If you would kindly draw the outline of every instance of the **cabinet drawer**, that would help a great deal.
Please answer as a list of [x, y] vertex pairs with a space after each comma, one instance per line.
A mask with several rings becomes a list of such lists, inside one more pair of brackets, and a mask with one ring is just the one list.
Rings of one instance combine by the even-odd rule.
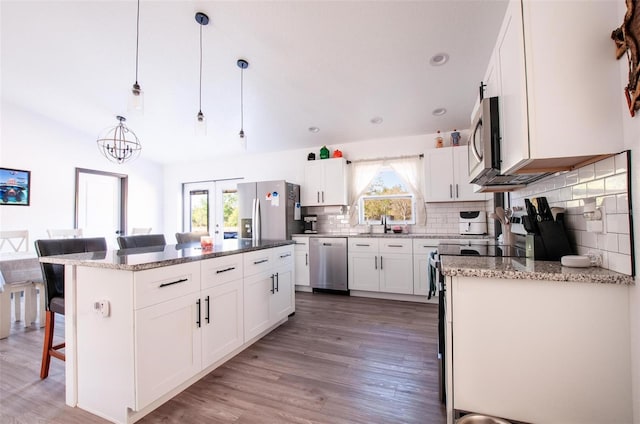
[[405, 238], [384, 238], [379, 240], [379, 249], [380, 253], [401, 253], [412, 254], [412, 240]]
[[274, 266], [273, 255], [273, 249], [263, 249], [255, 251], [244, 253], [243, 263], [244, 275], [245, 277], [269, 270]]
[[296, 236], [292, 237], [292, 239], [295, 243], [294, 248], [295, 252], [308, 252], [309, 248], [309, 237], [301, 237]]
[[348, 240], [348, 252], [371, 252], [375, 254], [378, 252], [379, 240], [375, 238], [351, 238], [351, 236]]
[[277, 247], [279, 248], [272, 249], [273, 253], [274, 262], [273, 266], [278, 267], [289, 265], [293, 264], [294, 254], [293, 256], [294, 249], [294, 245], [286, 245], [288, 246]]
[[432, 251], [436, 249], [440, 241], [436, 239], [413, 239], [413, 254], [428, 254]]
[[235, 254], [201, 261], [201, 284], [203, 289], [214, 287], [227, 282], [243, 278], [243, 258], [241, 254]]
[[157, 268], [136, 272], [134, 274], [134, 309], [140, 309], [195, 292], [200, 290], [200, 262], [191, 262], [188, 263]]

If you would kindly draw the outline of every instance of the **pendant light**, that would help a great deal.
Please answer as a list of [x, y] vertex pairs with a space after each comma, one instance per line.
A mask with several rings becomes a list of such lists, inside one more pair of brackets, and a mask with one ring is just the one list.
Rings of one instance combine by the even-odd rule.
[[140, 114], [144, 113], [144, 94], [138, 82], [138, 68], [139, 46], [139, 32], [140, 4], [140, 0], [138, 0], [137, 5], [137, 13], [136, 36], [136, 50], [135, 81], [132, 87], [129, 95], [128, 110], [131, 112], [136, 112]]
[[141, 150], [141, 144], [136, 134], [125, 125], [126, 118], [121, 116], [117, 116], [119, 124], [114, 127], [107, 130], [97, 139], [97, 144], [99, 149], [104, 156], [111, 161], [120, 164], [138, 157]]
[[237, 65], [241, 70], [240, 98], [240, 102], [241, 128], [239, 132], [239, 136], [242, 149], [246, 149], [246, 138], [245, 133], [243, 127], [243, 115], [244, 111], [243, 102], [243, 73], [246, 68], [248, 68], [249, 64], [247, 60], [241, 59], [237, 59]]
[[199, 80], [199, 111], [196, 116], [195, 126], [196, 136], [205, 136], [207, 132], [206, 119], [202, 111], [201, 101], [202, 97], [202, 26], [209, 24], [209, 19], [207, 15], [198, 11], [195, 16], [195, 20], [200, 26], [200, 57]]

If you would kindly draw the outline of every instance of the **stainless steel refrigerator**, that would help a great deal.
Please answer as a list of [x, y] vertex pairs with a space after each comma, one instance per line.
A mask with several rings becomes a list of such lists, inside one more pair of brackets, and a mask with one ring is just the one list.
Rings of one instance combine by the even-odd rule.
[[291, 239], [291, 234], [302, 233], [302, 226], [300, 200], [300, 186], [283, 180], [269, 181], [237, 184], [239, 216], [240, 238], [258, 240]]

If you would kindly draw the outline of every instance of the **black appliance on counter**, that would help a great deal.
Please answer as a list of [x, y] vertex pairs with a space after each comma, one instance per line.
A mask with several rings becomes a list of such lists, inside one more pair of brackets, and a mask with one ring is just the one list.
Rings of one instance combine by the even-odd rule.
[[526, 245], [527, 251], [534, 251], [532, 257], [539, 260], [559, 261], [562, 256], [574, 254], [569, 242], [564, 222], [564, 213], [558, 213], [554, 216], [545, 196], [536, 198], [525, 199], [526, 214], [521, 217], [523, 227], [526, 232]]
[[525, 248], [520, 246], [498, 245], [491, 240], [481, 239], [467, 239], [465, 240], [456, 240], [444, 241], [439, 244], [436, 252], [433, 253], [429, 261], [429, 275], [436, 276], [434, 283], [438, 285], [439, 298], [438, 305], [438, 341], [439, 385], [440, 399], [442, 403], [446, 403], [446, 392], [445, 388], [446, 374], [445, 351], [446, 311], [446, 281], [444, 276], [441, 271], [440, 256], [448, 256], [501, 257], [522, 258], [526, 258], [527, 252]]

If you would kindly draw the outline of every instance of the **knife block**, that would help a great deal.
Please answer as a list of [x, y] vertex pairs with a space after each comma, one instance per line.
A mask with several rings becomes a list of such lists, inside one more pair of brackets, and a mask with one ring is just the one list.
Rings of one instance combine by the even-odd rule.
[[563, 214], [558, 214], [555, 221], [544, 221], [536, 222], [534, 226], [534, 232], [528, 234], [527, 239], [527, 252], [532, 246], [533, 250], [533, 257], [538, 260], [542, 260], [559, 261], [562, 256], [569, 255], [574, 253], [569, 242], [563, 220]]

